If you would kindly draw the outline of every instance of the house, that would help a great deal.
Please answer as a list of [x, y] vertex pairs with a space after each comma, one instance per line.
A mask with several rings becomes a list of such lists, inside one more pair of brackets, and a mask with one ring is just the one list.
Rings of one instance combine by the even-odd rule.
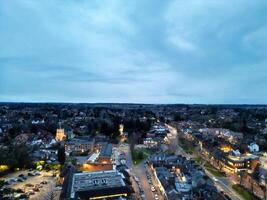
[[248, 146], [250, 152], [252, 153], [259, 152], [259, 145], [254, 142], [249, 145]]
[[231, 172], [236, 172], [234, 173], [244, 170], [250, 170], [254, 171], [254, 170], [259, 163], [260, 163], [259, 158], [258, 156], [251, 154], [240, 155], [240, 154], [237, 155], [233, 154], [229, 154], [221, 158], [222, 164], [223, 162], [224, 169]]
[[72, 139], [64, 142], [65, 150], [65, 151], [70, 153], [71, 152], [76, 151], [81, 152], [85, 152], [87, 151], [92, 152], [94, 148], [94, 141], [92, 140], [86, 140], [75, 138]]
[[145, 146], [146, 145], [148, 147], [154, 147], [158, 145], [160, 141], [159, 142], [159, 138], [155, 138], [147, 137], [149, 138], [145, 138], [143, 142]]
[[98, 162], [105, 164], [111, 163], [112, 161], [111, 156], [112, 158], [113, 149], [113, 145], [111, 143], [107, 143], [103, 145], [100, 152], [99, 156], [97, 160], [98, 160]]
[[60, 128], [61, 129], [57, 129], [56, 134], [56, 141], [61, 142], [59, 141], [66, 140], [67, 139], [67, 135], [65, 134], [64, 129]]

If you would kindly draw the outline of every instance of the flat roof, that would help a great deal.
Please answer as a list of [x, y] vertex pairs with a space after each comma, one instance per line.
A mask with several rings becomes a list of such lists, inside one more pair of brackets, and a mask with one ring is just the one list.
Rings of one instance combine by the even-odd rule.
[[71, 190], [71, 198], [75, 198], [75, 196], [76, 192], [91, 191], [113, 188], [125, 187], [126, 185], [123, 179], [124, 178], [123, 174], [122, 174], [115, 170], [107, 170], [107, 171], [87, 172], [79, 173], [75, 173], [73, 176]]
[[102, 148], [99, 156], [105, 156], [110, 157], [112, 154], [113, 145], [109, 143], [107, 144], [103, 147]]

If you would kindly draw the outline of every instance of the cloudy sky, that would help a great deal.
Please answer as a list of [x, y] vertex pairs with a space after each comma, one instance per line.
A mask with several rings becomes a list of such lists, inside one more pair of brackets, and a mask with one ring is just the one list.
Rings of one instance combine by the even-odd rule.
[[131, 1], [119, 0], [49, 0], [45, 1], [29, 0], [0, 0], [0, 101], [63, 102], [119, 102], [164, 103], [244, 103], [263, 104], [267, 103], [267, 0], [235, 0], [231, 1], [221, 0], [138, 0]]

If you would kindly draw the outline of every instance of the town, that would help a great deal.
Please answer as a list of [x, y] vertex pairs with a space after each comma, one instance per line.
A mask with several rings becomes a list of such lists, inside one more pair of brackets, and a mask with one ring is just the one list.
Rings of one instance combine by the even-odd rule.
[[267, 199], [267, 107], [263, 106], [229, 105], [182, 105], [126, 104], [94, 104], [18, 103], [0, 103], [0, 199], [28, 199], [49, 200], [58, 199], [67, 200], [84, 199], [175, 200], [218, 200]]

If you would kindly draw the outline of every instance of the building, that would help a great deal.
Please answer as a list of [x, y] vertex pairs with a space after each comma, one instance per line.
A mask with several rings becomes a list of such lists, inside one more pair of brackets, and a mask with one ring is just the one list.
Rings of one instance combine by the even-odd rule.
[[70, 195], [69, 199], [93, 200], [96, 199], [114, 199], [122, 197], [127, 198], [131, 193], [131, 188], [126, 184], [124, 175], [116, 170], [110, 170], [106, 171], [92, 172], [78, 173], [74, 173], [71, 182], [70, 191]]
[[86, 140], [75, 138], [72, 139], [64, 142], [65, 150], [65, 151], [70, 153], [70, 152], [74, 151], [81, 152], [87, 152], [85, 151], [92, 152], [94, 149], [94, 141], [92, 140]]
[[254, 170], [259, 163], [260, 163], [259, 158], [258, 156], [252, 154], [238, 155], [239, 156], [229, 154], [221, 158], [223, 164], [224, 170], [228, 172], [236, 173], [243, 170], [250, 170], [254, 171]]
[[57, 128], [56, 135], [56, 141], [60, 142], [61, 141], [67, 139], [67, 137], [65, 133], [64, 134], [64, 129], [60, 128], [58, 130]]
[[149, 137], [145, 138], [143, 142], [144, 144], [145, 145], [150, 148], [151, 147], [155, 147], [160, 143], [159, 138], [154, 138], [156, 137], [150, 138], [152, 137]]
[[259, 152], [259, 145], [253, 142], [254, 143], [252, 143], [249, 145], [248, 146], [250, 152], [252, 153]]
[[113, 149], [113, 145], [110, 143], [106, 143], [102, 145], [100, 153], [97, 160], [99, 163], [106, 164], [112, 163], [112, 157]]
[[113, 144], [105, 142], [101, 143], [99, 143], [94, 146], [96, 150], [89, 153], [89, 157], [86, 162], [82, 166], [81, 164], [80, 170], [83, 171], [91, 172], [98, 171], [110, 170], [114, 169], [114, 164], [113, 160], [115, 156], [113, 153]]
[[201, 168], [200, 168], [193, 161], [189, 160], [182, 156], [173, 155], [169, 154], [159, 154], [157, 155], [153, 155], [149, 160], [149, 164], [151, 168], [156, 181], [156, 185], [159, 189], [164, 198], [168, 200], [174, 200], [179, 199], [188, 200], [193, 198], [193, 189], [197, 190], [199, 192], [195, 196], [201, 195], [205, 193], [213, 196], [213, 193], [217, 193], [216, 189], [212, 190], [213, 191], [208, 191], [212, 186], [207, 185], [207, 182], [204, 177], [204, 173]]

